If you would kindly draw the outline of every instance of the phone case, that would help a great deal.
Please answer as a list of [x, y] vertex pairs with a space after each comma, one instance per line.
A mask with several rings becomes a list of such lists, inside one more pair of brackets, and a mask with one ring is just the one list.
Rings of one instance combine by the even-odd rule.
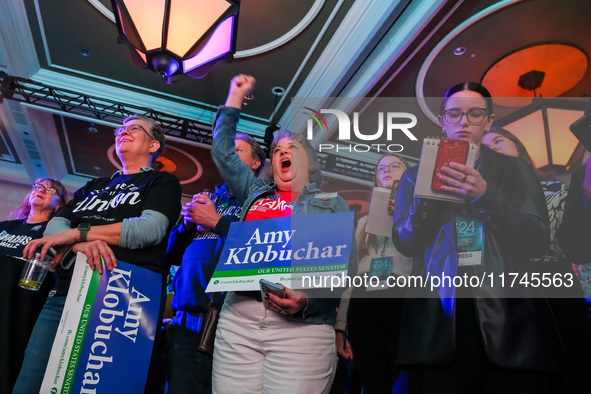
[[275, 295], [281, 298], [286, 298], [286, 293], [284, 287], [278, 284], [262, 279], [260, 281], [260, 287], [262, 302], [265, 307], [280, 313], [285, 313], [282, 311], [280, 311], [274, 308], [270, 307], [267, 301], [267, 295], [270, 293]]
[[453, 162], [462, 164], [466, 164], [470, 143], [465, 140], [459, 140], [444, 138], [442, 138], [439, 144], [432, 181], [432, 190], [441, 190], [442, 183], [438, 180], [441, 173], [441, 168], [444, 166], [449, 166], [449, 163]]
[[266, 293], [271, 293], [276, 295], [282, 298], [285, 298], [285, 289], [283, 286], [261, 279], [260, 281], [261, 295], [264, 297]]
[[[391, 190], [390, 199], [391, 201], [395, 201], [398, 188], [399, 184], [399, 180], [395, 180], [393, 183], [392, 189]], [[388, 212], [391, 216], [394, 212], [394, 210], [393, 209], [389, 204], [388, 208]]]

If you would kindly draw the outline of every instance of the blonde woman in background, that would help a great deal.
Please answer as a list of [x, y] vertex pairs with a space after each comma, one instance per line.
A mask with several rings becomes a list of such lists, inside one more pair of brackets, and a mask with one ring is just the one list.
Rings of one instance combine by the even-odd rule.
[[[361, 288], [347, 289], [342, 297], [335, 327], [338, 354], [345, 359], [353, 359], [359, 373], [364, 393], [391, 393], [401, 371], [395, 365], [398, 343], [398, 335], [403, 304], [406, 291], [400, 288]], [[372, 234], [366, 231], [369, 216], [364, 216], [359, 220], [356, 231], [356, 238], [358, 249], [359, 275], [378, 276], [382, 279], [384, 275], [396, 276], [409, 274], [412, 267], [413, 259], [406, 257], [396, 250], [391, 237]], [[405, 158], [392, 154], [386, 154], [381, 157], [376, 168], [374, 186], [392, 190], [394, 182], [398, 182], [409, 165]], [[390, 203], [390, 208], [394, 207], [393, 199]], [[347, 333], [351, 344], [346, 341]]]

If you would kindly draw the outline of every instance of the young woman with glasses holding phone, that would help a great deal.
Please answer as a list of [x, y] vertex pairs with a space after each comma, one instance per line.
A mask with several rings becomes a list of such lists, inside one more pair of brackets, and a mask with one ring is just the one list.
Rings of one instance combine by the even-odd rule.
[[494, 120], [492, 97], [485, 87], [476, 83], [463, 83], [450, 88], [441, 104], [439, 122], [447, 138], [466, 140], [476, 145], [478, 152], [475, 167], [453, 163], [443, 168], [440, 178], [443, 190], [462, 197], [464, 202], [456, 203], [413, 197], [418, 169], [412, 167], [402, 176], [396, 199], [393, 238], [395, 247], [405, 255], [414, 258], [413, 275], [428, 277], [472, 278], [492, 274], [496, 282], [484, 281], [478, 286], [457, 286], [453, 285], [414, 287], [408, 289], [402, 320], [398, 363], [408, 368], [410, 393], [495, 393], [500, 392], [553, 393], [556, 373], [561, 366], [562, 351], [555, 322], [543, 292], [529, 286], [502, 287], [498, 279], [500, 274], [527, 275], [530, 271], [530, 258], [544, 254], [549, 241], [549, 221], [543, 193], [533, 169], [520, 159], [502, 155], [483, 146], [482, 139]]

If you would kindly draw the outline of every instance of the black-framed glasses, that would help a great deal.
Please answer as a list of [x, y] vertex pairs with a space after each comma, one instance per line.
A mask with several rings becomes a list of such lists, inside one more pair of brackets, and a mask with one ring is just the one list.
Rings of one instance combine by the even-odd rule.
[[154, 139], [141, 125], [137, 124], [132, 124], [128, 126], [122, 126], [114, 130], [114, 135], [117, 137], [121, 135], [126, 131], [130, 134], [134, 134], [141, 130], [145, 132], [149, 137], [149, 138], [153, 140]]
[[387, 165], [379, 165], [375, 168], [378, 173], [382, 173], [388, 170], [392, 171], [401, 169], [402, 167], [402, 163], [400, 162], [392, 162]]
[[33, 190], [41, 192], [42, 191], [50, 195], [54, 195], [57, 193], [57, 189], [53, 187], [48, 187], [44, 185], [39, 183], [35, 183], [32, 187]]
[[469, 124], [479, 124], [483, 123], [489, 114], [485, 108], [480, 108], [476, 107], [474, 108], [470, 108], [467, 112], [463, 112], [457, 109], [452, 109], [443, 111], [442, 114], [447, 123], [454, 125], [459, 124], [463, 116], [466, 116], [467, 120]]

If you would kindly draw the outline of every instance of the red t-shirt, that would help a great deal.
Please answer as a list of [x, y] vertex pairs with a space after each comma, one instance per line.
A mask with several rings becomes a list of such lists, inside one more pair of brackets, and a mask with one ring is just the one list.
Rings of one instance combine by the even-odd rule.
[[284, 192], [278, 191], [273, 194], [257, 199], [251, 206], [245, 217], [245, 221], [257, 220], [291, 216], [292, 212], [292, 207], [291, 192]]

